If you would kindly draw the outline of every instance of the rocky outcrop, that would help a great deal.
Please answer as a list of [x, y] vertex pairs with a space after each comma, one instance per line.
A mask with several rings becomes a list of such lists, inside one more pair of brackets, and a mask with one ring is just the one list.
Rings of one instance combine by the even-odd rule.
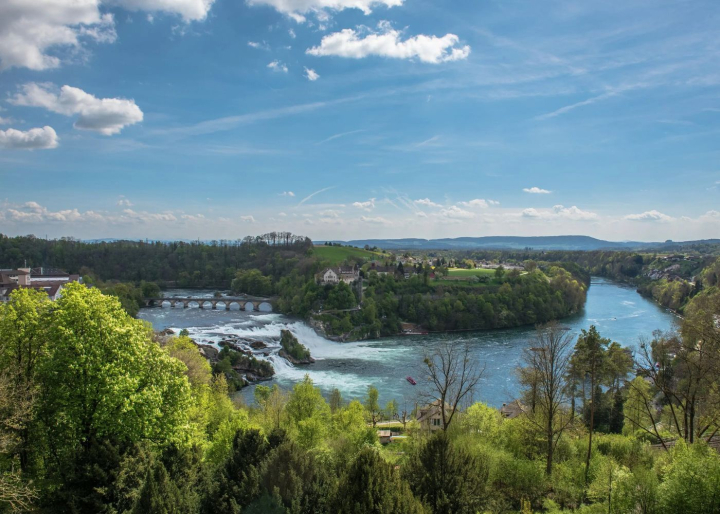
[[309, 350], [297, 340], [297, 338], [288, 330], [281, 330], [281, 339], [280, 341], [282, 348], [277, 354], [295, 365], [315, 363], [315, 361], [311, 356]]

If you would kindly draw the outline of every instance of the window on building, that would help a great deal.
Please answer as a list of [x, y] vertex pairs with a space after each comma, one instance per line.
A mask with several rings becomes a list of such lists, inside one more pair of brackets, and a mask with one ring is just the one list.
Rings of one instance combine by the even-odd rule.
[[432, 419], [432, 425], [435, 426], [440, 426], [441, 424], [441, 420], [436, 418], [434, 419]]

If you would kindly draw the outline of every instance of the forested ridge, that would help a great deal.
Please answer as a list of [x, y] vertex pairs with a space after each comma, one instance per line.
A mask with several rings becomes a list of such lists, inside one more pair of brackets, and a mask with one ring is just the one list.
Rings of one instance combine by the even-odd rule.
[[[720, 455], [707, 444], [720, 429], [720, 290], [710, 286], [690, 300], [679, 333], [654, 333], [635, 356], [591, 327], [575, 335], [556, 324], [541, 326], [529, 340], [516, 373], [522, 389], [515, 418], [503, 418], [497, 410], [482, 403], [482, 363], [467, 361], [467, 348], [447, 342], [424, 356], [424, 371], [416, 377], [425, 394], [379, 406], [377, 389], [369, 387], [364, 398], [345, 400], [336, 389], [326, 399], [307, 376], [289, 391], [258, 385], [250, 406], [231, 400], [223, 370], [214, 371], [187, 336], [157, 338], [146, 324], [127, 315], [115, 297], [103, 295], [98, 289], [71, 284], [59, 300], [51, 303], [43, 294], [25, 288], [14, 292], [10, 301], [0, 306], [0, 512], [124, 513], [502, 513], [506, 512], [695, 514], [720, 512]], [[417, 422], [414, 401], [420, 405], [440, 397], [446, 404], [439, 431]], [[394, 421], [387, 428], [406, 437], [381, 446], [377, 431], [382, 421]]]

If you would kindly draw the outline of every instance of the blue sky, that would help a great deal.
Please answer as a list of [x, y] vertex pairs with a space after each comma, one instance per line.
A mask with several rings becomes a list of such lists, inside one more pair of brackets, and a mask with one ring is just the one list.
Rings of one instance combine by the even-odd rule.
[[317, 239], [583, 234], [614, 240], [685, 240], [720, 236], [720, 37], [720, 3], [709, 0], [630, 0], [601, 2], [492, 0], [441, 2], [418, 0], [4, 0], [0, 12], [0, 233], [44, 236], [232, 239], [273, 230], [288, 230]]

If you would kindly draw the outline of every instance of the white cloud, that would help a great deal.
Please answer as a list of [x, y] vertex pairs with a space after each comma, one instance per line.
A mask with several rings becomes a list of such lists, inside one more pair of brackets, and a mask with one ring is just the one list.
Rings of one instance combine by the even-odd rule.
[[284, 212], [280, 212], [279, 211], [278, 216], [282, 217], [286, 217], [288, 215]]
[[268, 44], [264, 41], [260, 42], [248, 41], [248, 46], [249, 46], [256, 49], [266, 50], [270, 50], [270, 48]]
[[417, 205], [421, 205], [429, 207], [441, 207], [443, 206], [432, 201], [428, 198], [424, 198], [426, 199], [422, 199], [414, 200], [413, 203]]
[[103, 0], [103, 3], [118, 6], [131, 11], [158, 11], [181, 16], [185, 22], [198, 21], [204, 20], [213, 4], [215, 0]]
[[569, 207], [565, 207], [562, 205], [556, 205], [551, 209], [539, 209], [531, 208], [525, 209], [521, 212], [521, 216], [527, 218], [542, 219], [546, 220], [561, 219], [572, 221], [595, 221], [599, 219], [599, 216], [595, 213], [588, 211], [584, 211], [575, 206]]
[[41, 70], [59, 67], [65, 61], [83, 54], [86, 42], [111, 43], [117, 39], [113, 14], [101, 14], [100, 4], [120, 7], [133, 11], [160, 11], [181, 16], [185, 22], [204, 20], [214, 0], [1, 0], [0, 5], [0, 70], [17, 67]]
[[363, 202], [354, 202], [352, 205], [357, 208], [370, 212], [371, 210], [375, 208], [375, 198], [372, 198], [367, 201]]
[[14, 120], [11, 118], [4, 118], [0, 116], [0, 125], [6, 125], [12, 123]]
[[93, 221], [98, 215], [91, 210], [83, 214], [76, 209], [69, 209], [57, 211], [51, 211], [36, 202], [27, 202], [16, 208], [9, 208], [7, 211], [7, 216], [10, 221], [25, 223], [67, 222], [73, 222], [87, 220]]
[[373, 217], [361, 216], [360, 220], [365, 223], [376, 224], [386, 225], [390, 225], [391, 223], [390, 221], [382, 217]]
[[251, 215], [247, 215], [245, 216], [240, 216], [240, 220], [246, 223], [256, 223], [255, 217]]
[[281, 193], [279, 193], [279, 196], [295, 197], [295, 193], [291, 191], [284, 191]]
[[523, 191], [527, 193], [536, 194], [549, 194], [552, 192], [549, 190], [543, 189], [536, 187], [533, 187], [529, 188], [524, 188]]
[[320, 21], [327, 21], [328, 17], [327, 10], [338, 11], [355, 8], [361, 10], [365, 15], [370, 14], [375, 6], [385, 6], [390, 7], [402, 5], [403, 0], [248, 0], [249, 5], [266, 5], [274, 8], [279, 12], [289, 16], [300, 24], [306, 20], [306, 15], [312, 13], [316, 15]]
[[642, 213], [636, 214], [632, 214], [625, 216], [625, 219], [635, 221], [663, 222], [669, 222], [674, 220], [674, 218], [660, 212], [656, 210], [650, 210]]
[[304, 70], [306, 78], [310, 81], [315, 81], [320, 78], [320, 76], [315, 70], [305, 67], [304, 66]]
[[335, 210], [331, 209], [327, 209], [319, 212], [319, 215], [323, 216], [327, 218], [335, 219], [339, 219], [340, 218], [340, 214], [342, 214], [342, 211]]
[[114, 220], [122, 223], [125, 222], [133, 222], [144, 223], [161, 221], [159, 222], [173, 222], [177, 221], [177, 217], [172, 213], [168, 211], [157, 213], [153, 213], [145, 211], [138, 212], [128, 208], [122, 211], [122, 216]]
[[447, 208], [440, 211], [440, 215], [452, 219], [470, 219], [475, 217], [475, 213], [462, 209], [456, 206], [452, 206]]
[[10, 128], [6, 130], [0, 130], [0, 148], [11, 149], [50, 149], [58, 146], [58, 138], [54, 129], [48, 125], [41, 128], [34, 128], [27, 131], [22, 131]]
[[[59, 47], [77, 52], [84, 41], [113, 42], [116, 38], [112, 15], [102, 15], [99, 10], [99, 0], [60, 1], [56, 0], [2, 0], [0, 4], [0, 71], [13, 67], [23, 67], [35, 70], [43, 70], [60, 66], [61, 59], [55, 50]], [[52, 55], [46, 52], [53, 48]]]
[[423, 35], [413, 36], [401, 42], [401, 32], [392, 28], [388, 22], [379, 22], [377, 32], [370, 31], [365, 36], [366, 30], [344, 29], [338, 32], [327, 35], [323, 37], [319, 46], [309, 48], [305, 53], [317, 56], [337, 56], [356, 59], [374, 56], [402, 59], [412, 59], [416, 58], [423, 62], [435, 64], [439, 63], [459, 60], [467, 58], [470, 52], [470, 46], [457, 46], [460, 38], [452, 33], [441, 37]]
[[117, 98], [106, 98], [100, 99], [78, 88], [65, 85], [58, 92], [52, 84], [29, 83], [22, 86], [22, 92], [15, 95], [10, 101], [16, 105], [42, 107], [54, 112], [68, 116], [79, 115], [74, 125], [77, 129], [91, 130], [107, 135], [117, 134], [126, 126], [134, 124], [143, 120], [143, 113], [133, 100]]
[[129, 207], [133, 206], [133, 203], [128, 199], [121, 195], [119, 199], [116, 204], [118, 206]]
[[288, 31], [289, 36], [294, 39], [295, 37], [296, 39], [296, 34], [294, 30], [291, 27]]
[[494, 200], [478, 199], [472, 199], [474, 200], [459, 202], [460, 205], [467, 207], [472, 207], [487, 208], [494, 205], [499, 205], [500, 202]]
[[287, 73], [288, 71], [288, 67], [280, 61], [278, 60], [274, 60], [266, 66], [274, 71]]

